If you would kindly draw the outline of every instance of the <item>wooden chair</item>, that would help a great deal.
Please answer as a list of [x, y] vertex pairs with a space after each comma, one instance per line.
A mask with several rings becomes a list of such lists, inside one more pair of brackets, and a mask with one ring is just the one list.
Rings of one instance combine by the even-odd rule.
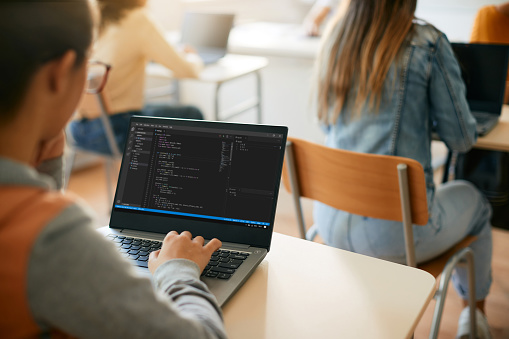
[[[283, 182], [287, 190], [292, 193], [301, 235], [303, 239], [313, 240], [316, 234], [316, 226], [312, 226], [307, 233], [300, 198], [305, 197], [318, 201], [340, 210], [359, 215], [376, 218], [403, 222], [405, 240], [407, 265], [425, 270], [437, 277], [441, 274], [440, 282], [435, 294], [436, 304], [429, 338], [437, 337], [448, 285], [454, 267], [462, 260], [466, 260], [468, 266], [469, 286], [469, 306], [474, 311], [476, 302], [473, 260], [473, 251], [468, 247], [476, 238], [468, 236], [442, 256], [417, 267], [416, 263], [412, 224], [424, 226], [428, 223], [428, 211], [424, 171], [420, 163], [415, 160], [401, 157], [359, 153], [331, 148], [295, 138], [288, 138], [283, 175]], [[470, 312], [471, 328], [472, 336], [476, 331], [475, 312]]]

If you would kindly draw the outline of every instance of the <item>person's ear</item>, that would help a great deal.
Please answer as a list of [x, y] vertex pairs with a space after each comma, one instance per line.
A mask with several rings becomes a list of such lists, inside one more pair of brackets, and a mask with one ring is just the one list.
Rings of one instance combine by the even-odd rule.
[[67, 88], [72, 80], [75, 69], [75, 65], [77, 56], [75, 51], [69, 50], [63, 54], [60, 58], [51, 61], [51, 65], [48, 70], [49, 72], [49, 90], [55, 93], [60, 93]]

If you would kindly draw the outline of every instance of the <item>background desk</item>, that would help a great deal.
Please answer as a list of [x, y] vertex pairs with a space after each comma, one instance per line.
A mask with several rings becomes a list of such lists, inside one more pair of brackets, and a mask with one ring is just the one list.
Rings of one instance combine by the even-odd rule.
[[249, 279], [224, 307], [225, 325], [230, 338], [234, 339], [285, 338], [367, 338], [372, 339], [385, 338], [390, 339], [409, 338], [435, 291], [435, 279], [428, 273], [417, 269], [337, 249], [323, 245], [275, 233], [273, 237], [271, 251]]
[[509, 105], [503, 105], [502, 115], [498, 124], [494, 129], [485, 136], [478, 138], [477, 142], [474, 147], [476, 148], [492, 150], [509, 152]]
[[310, 37], [305, 34], [305, 30], [301, 24], [292, 24], [268, 22], [254, 22], [235, 26], [231, 31], [228, 43], [228, 50], [233, 53], [255, 55], [297, 58], [315, 59], [319, 51], [320, 45], [320, 37]]
[[267, 22], [253, 22], [235, 26], [231, 31], [228, 46], [229, 53], [246, 54], [265, 57], [269, 60], [268, 66], [262, 70], [262, 74], [264, 82], [263, 91], [263, 123], [288, 126], [291, 136], [302, 138], [319, 143], [323, 143], [324, 135], [316, 120], [311, 100], [314, 86], [313, 69], [320, 44], [320, 38], [306, 37], [301, 24], [294, 24]]
[[[251, 109], [256, 109], [256, 123], [262, 123], [262, 94], [260, 70], [266, 67], [268, 63], [267, 59], [263, 57], [239, 55], [228, 54], [216, 63], [208, 65], [202, 71], [197, 79], [184, 79], [188, 82], [197, 81], [210, 84], [214, 87], [212, 112], [210, 118], [214, 120], [228, 120]], [[253, 96], [235, 104], [227, 109], [222, 108], [220, 97], [220, 91], [223, 85], [222, 84], [254, 74], [255, 78], [254, 94]], [[152, 77], [164, 78], [168, 79], [172, 78], [172, 72], [161, 65], [155, 64], [149, 64], [147, 67], [147, 76]], [[182, 100], [183, 103], [194, 104], [206, 111], [208, 110], [202, 106], [208, 106], [199, 101], [203, 96], [190, 91], [194, 93], [186, 95], [192, 100]], [[184, 96], [186, 93], [178, 93]]]

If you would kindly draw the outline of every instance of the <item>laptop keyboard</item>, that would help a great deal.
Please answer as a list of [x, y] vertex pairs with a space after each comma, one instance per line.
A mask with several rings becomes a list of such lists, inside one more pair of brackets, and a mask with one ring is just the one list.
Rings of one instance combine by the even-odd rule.
[[[162, 242], [160, 241], [109, 234], [107, 236], [117, 247], [120, 253], [126, 258], [132, 261], [138, 266], [148, 268], [148, 259], [150, 252], [161, 249]], [[213, 253], [210, 260], [201, 275], [209, 278], [228, 279], [234, 274], [236, 270], [250, 254], [246, 252], [233, 251], [220, 249]]]
[[116, 244], [120, 253], [126, 258], [133, 261], [137, 266], [144, 267], [148, 268], [148, 257], [151, 251], [155, 251], [160, 249], [162, 245], [161, 241], [150, 240], [109, 234], [107, 237]]
[[209, 262], [202, 273], [202, 276], [213, 278], [224, 279], [229, 279], [235, 271], [244, 261], [249, 255], [249, 253], [244, 252], [224, 250], [220, 249], [213, 253]]

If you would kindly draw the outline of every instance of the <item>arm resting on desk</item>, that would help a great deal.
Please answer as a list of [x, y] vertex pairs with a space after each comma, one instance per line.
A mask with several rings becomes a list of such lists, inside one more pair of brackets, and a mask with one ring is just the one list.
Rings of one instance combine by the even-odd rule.
[[160, 287], [155, 291], [149, 279], [137, 277], [131, 265], [120, 256], [116, 248], [94, 229], [91, 217], [79, 205], [72, 205], [47, 225], [37, 239], [30, 258], [28, 276], [28, 292], [30, 308], [35, 319], [42, 328], [56, 328], [74, 337], [85, 338], [225, 338], [220, 309], [205, 285], [199, 279], [200, 273], [196, 264], [184, 259], [169, 261], [159, 267], [154, 278], [156, 285]]

